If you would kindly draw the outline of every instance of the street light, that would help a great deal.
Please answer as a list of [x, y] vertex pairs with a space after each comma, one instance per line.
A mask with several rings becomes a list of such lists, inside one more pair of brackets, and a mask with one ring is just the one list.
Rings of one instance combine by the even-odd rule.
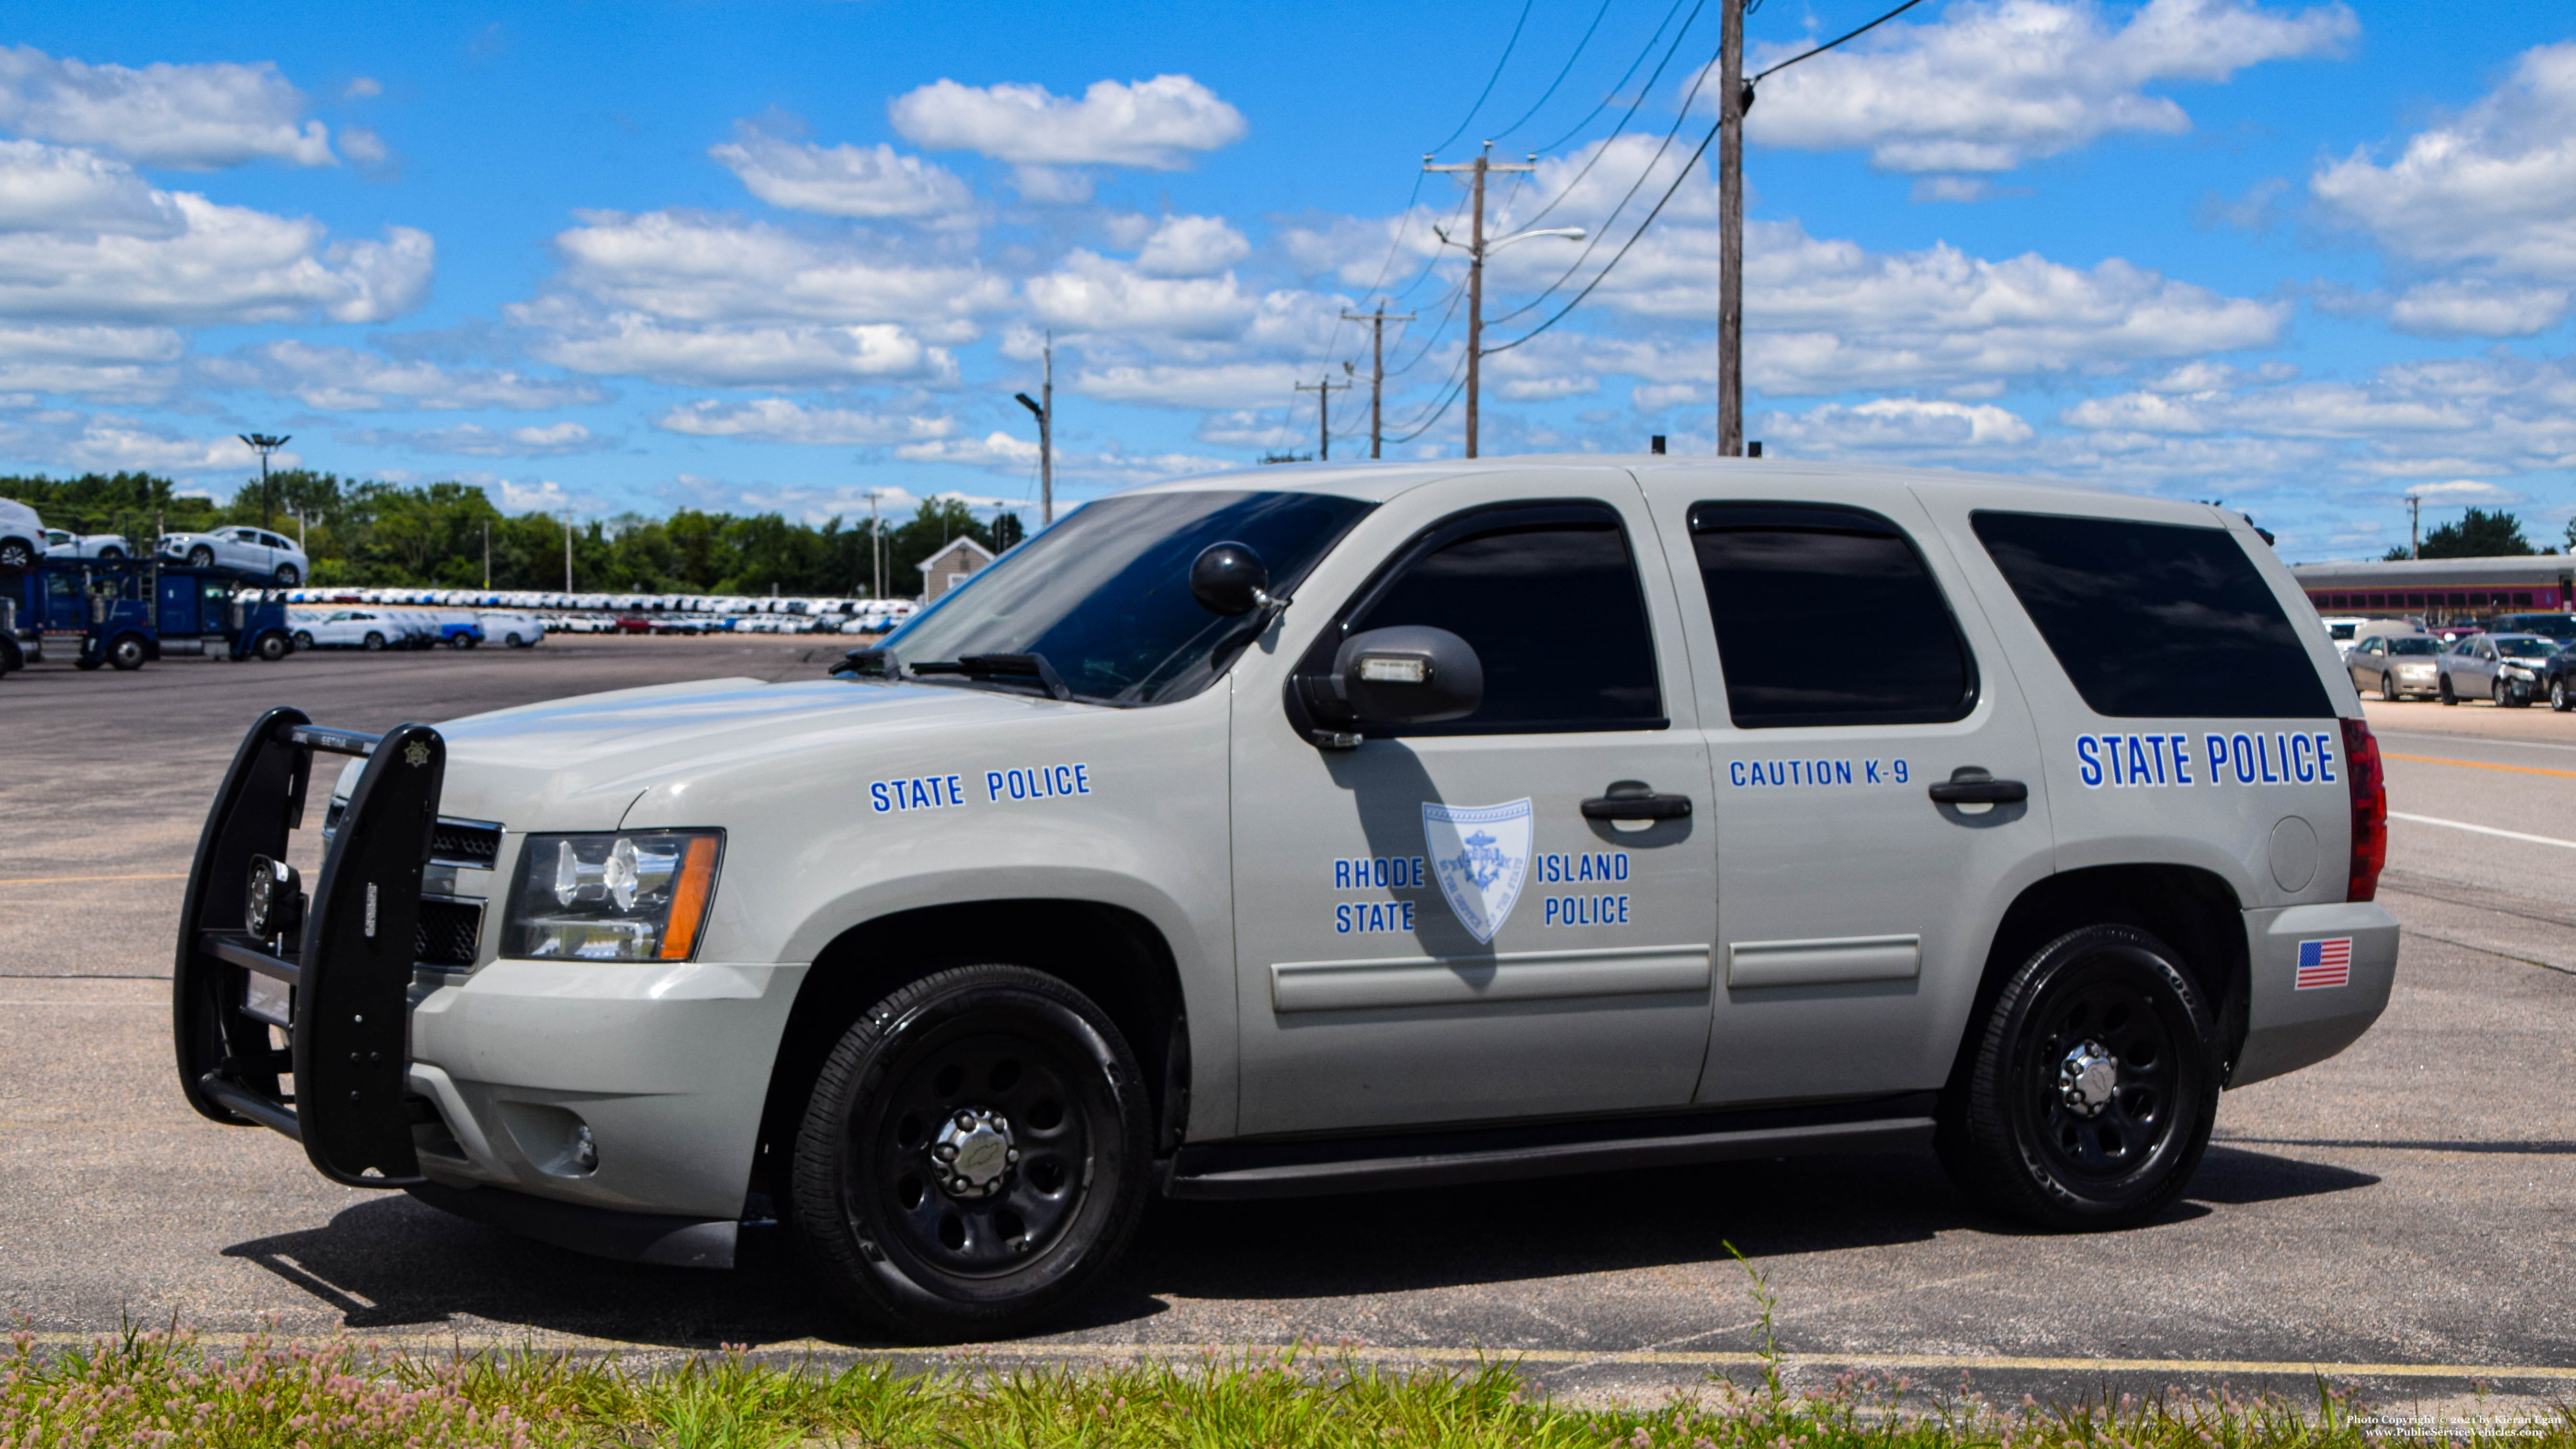
[[1534, 237], [1555, 237], [1581, 241], [1588, 233], [1581, 227], [1528, 229], [1490, 241], [1482, 238], [1481, 175], [1475, 237], [1469, 243], [1454, 242], [1441, 227], [1434, 226], [1434, 233], [1442, 244], [1460, 247], [1470, 255], [1469, 294], [1469, 329], [1466, 365], [1466, 399], [1465, 456], [1478, 457], [1482, 316], [1482, 270], [1487, 256], [1503, 247]]
[[270, 488], [269, 461], [271, 454], [285, 446], [292, 438], [288, 435], [269, 435], [254, 433], [236, 436], [259, 454], [261, 466], [262, 527], [271, 527], [272, 499]]

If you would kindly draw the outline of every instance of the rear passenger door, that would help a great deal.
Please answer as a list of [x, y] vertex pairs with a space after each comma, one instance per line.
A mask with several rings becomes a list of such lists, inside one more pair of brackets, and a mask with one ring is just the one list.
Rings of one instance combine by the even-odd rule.
[[[2013, 675], [1938, 534], [1905, 490], [1801, 476], [1793, 491], [1714, 497], [1704, 474], [1646, 482], [1678, 576], [1689, 582], [1692, 647], [1715, 780], [1719, 998], [1698, 1101], [1741, 1103], [1895, 1094], [1939, 1087], [1947, 1077], [1996, 924], [2013, 897], [2051, 868], [2051, 839], [2036, 734]], [[2027, 797], [2007, 802], [1941, 803], [1932, 790], [1957, 776], [2017, 783]]]

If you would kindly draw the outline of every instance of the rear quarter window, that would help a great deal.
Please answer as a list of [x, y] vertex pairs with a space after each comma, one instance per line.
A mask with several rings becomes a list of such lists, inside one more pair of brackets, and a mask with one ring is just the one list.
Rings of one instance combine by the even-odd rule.
[[1971, 516], [1975, 532], [2087, 705], [2106, 717], [2318, 718], [2332, 715], [2331, 704], [2298, 632], [2234, 536], [2220, 528], [1981, 510]]

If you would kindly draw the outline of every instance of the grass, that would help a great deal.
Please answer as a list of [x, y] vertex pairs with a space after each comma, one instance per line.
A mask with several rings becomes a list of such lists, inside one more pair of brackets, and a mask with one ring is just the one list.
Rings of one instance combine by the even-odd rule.
[[2541, 1423], [2492, 1421], [2401, 1431], [2371, 1419], [2351, 1395], [2321, 1383], [2311, 1404], [2224, 1394], [1999, 1406], [1970, 1391], [1940, 1396], [1847, 1375], [1829, 1386], [1793, 1393], [1773, 1371], [1748, 1390], [1718, 1380], [1706, 1393], [1635, 1409], [1574, 1408], [1531, 1398], [1507, 1361], [1456, 1374], [1383, 1372], [1328, 1353], [1193, 1364], [1150, 1362], [1086, 1370], [907, 1373], [883, 1365], [771, 1367], [731, 1352], [658, 1368], [537, 1351], [433, 1356], [388, 1351], [352, 1339], [294, 1343], [254, 1336], [219, 1351], [187, 1332], [131, 1331], [42, 1356], [24, 1334], [0, 1361], [0, 1449], [171, 1444], [239, 1449], [451, 1449], [487, 1446], [941, 1446], [945, 1449], [1034, 1446], [1333, 1449], [1343, 1446], [1529, 1446], [1533, 1449], [2234, 1449], [2325, 1449], [2395, 1442], [2576, 1447], [2576, 1409], [2561, 1408]]

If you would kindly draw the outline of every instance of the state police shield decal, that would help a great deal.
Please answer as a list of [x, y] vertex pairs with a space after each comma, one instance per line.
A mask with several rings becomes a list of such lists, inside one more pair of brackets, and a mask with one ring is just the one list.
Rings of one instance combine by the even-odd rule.
[[1512, 911], [1525, 880], [1531, 853], [1533, 808], [1530, 798], [1496, 805], [1470, 808], [1426, 802], [1422, 806], [1426, 851], [1443, 893], [1458, 919], [1479, 942], [1490, 942]]

